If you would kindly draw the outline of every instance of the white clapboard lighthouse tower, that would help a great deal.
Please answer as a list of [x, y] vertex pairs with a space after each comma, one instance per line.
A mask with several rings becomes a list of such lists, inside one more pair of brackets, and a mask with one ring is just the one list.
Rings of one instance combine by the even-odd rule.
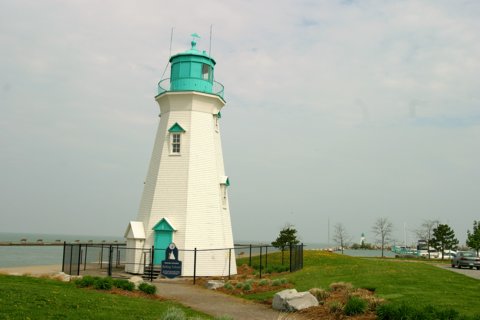
[[[179, 250], [179, 259], [182, 263], [182, 276], [192, 276], [194, 271], [194, 249], [197, 248], [196, 261], [196, 276], [220, 276], [237, 273], [234, 251], [211, 249], [234, 248], [227, 191], [230, 179], [225, 175], [220, 134], [220, 112], [225, 103], [223, 96], [223, 86], [214, 80], [215, 60], [204, 51], [199, 51], [196, 47], [195, 34], [190, 49], [171, 57], [171, 78], [160, 81], [158, 87], [158, 94], [155, 98], [160, 108], [160, 120], [137, 219], [130, 222], [125, 234], [128, 248], [141, 248], [148, 249], [155, 246], [154, 264], [158, 266], [165, 257], [165, 250], [172, 241]], [[144, 260], [142, 250], [127, 250], [126, 272], [142, 273]]]

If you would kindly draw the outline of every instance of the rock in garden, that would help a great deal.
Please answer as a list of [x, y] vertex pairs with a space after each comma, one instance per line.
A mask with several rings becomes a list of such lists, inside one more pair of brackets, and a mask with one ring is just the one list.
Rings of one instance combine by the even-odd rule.
[[301, 310], [310, 307], [319, 305], [318, 301], [311, 293], [307, 292], [298, 292], [294, 289], [289, 289], [281, 291], [275, 294], [272, 303], [272, 308], [276, 310], [284, 311], [288, 311], [288, 312]]
[[222, 280], [209, 280], [206, 285], [207, 289], [210, 289], [215, 290], [224, 286], [225, 284], [226, 283]]
[[143, 277], [137, 276], [133, 276], [131, 277], [130, 277], [128, 281], [134, 284], [137, 289], [140, 284], [144, 282], [145, 281], [141, 278]]
[[56, 273], [53, 277], [54, 278], [60, 280], [64, 282], [69, 282], [71, 280], [71, 276], [63, 272], [58, 272], [60, 273]]

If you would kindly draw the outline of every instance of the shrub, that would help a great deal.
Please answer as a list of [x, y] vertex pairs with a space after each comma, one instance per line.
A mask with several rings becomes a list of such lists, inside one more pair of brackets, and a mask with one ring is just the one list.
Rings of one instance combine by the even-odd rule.
[[238, 289], [239, 289], [243, 288], [244, 284], [240, 282], [239, 282], [234, 286]]
[[127, 280], [123, 279], [114, 279], [113, 282], [113, 286], [120, 289], [129, 291], [133, 291], [135, 287], [135, 284]]
[[272, 282], [272, 286], [280, 286], [282, 284], [280, 279], [274, 279]]
[[345, 315], [349, 316], [351, 315], [364, 314], [367, 309], [368, 303], [364, 300], [360, 298], [355, 296], [351, 296], [347, 301], [345, 305], [344, 310]]
[[141, 283], [138, 288], [139, 290], [147, 294], [155, 294], [157, 289], [154, 285], [150, 285], [150, 284], [143, 282], [145, 283]]
[[252, 286], [251, 283], [246, 282], [243, 286], [243, 290], [247, 291], [251, 291], [252, 290]]
[[180, 309], [175, 307], [171, 307], [167, 309], [167, 310], [163, 315], [161, 319], [164, 320], [185, 320], [186, 318], [186, 317], [185, 313]]
[[319, 288], [313, 288], [308, 291], [312, 294], [312, 295], [316, 297], [319, 302], [322, 302], [327, 299], [330, 295], [330, 293], [326, 290]]
[[269, 281], [267, 279], [263, 279], [258, 282], [259, 286], [265, 286], [269, 284]]
[[268, 267], [265, 271], [265, 273], [281, 273], [289, 270], [289, 266], [283, 265], [270, 265], [272, 266], [268, 266]]
[[284, 278], [282, 278], [281, 280], [280, 278], [280, 283], [283, 285], [288, 283], [288, 280]]
[[329, 312], [333, 314], [337, 314], [342, 312], [343, 308], [342, 304], [338, 301], [333, 301], [328, 304], [328, 308]]
[[100, 278], [96, 277], [88, 276], [88, 275], [81, 278], [75, 280], [75, 282], [74, 282], [77, 287], [81, 287], [81, 288], [85, 287], [89, 287], [93, 286], [95, 281]]
[[232, 290], [233, 288], [232, 284], [229, 282], [228, 282], [224, 284], [224, 288], [228, 290]]
[[340, 282], [336, 282], [338, 283], [334, 283], [330, 284], [330, 290], [335, 291], [350, 291], [354, 288], [353, 287], [351, 283]]
[[111, 290], [113, 286], [113, 283], [112, 278], [108, 277], [103, 277], [105, 278], [96, 278], [93, 285], [94, 288], [100, 290]]

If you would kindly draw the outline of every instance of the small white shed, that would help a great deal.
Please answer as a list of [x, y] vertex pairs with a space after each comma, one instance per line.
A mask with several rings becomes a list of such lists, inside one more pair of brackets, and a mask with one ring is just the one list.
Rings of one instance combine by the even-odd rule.
[[139, 274], [143, 274], [143, 270], [144, 252], [143, 248], [146, 237], [145, 236], [145, 232], [143, 222], [137, 221], [130, 221], [124, 235], [127, 241], [126, 252], [126, 258], [125, 271], [130, 273]]

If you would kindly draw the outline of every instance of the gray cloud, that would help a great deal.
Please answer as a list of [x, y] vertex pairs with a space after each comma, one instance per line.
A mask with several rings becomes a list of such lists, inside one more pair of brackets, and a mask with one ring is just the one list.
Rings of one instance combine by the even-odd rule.
[[327, 242], [327, 221], [343, 223], [354, 238], [364, 232], [368, 234], [376, 217], [387, 216], [394, 222], [399, 240], [403, 237], [403, 222], [413, 229], [424, 219], [439, 219], [452, 225], [462, 241], [478, 214], [480, 114], [478, 110], [480, 77], [479, 5], [475, 2], [357, 1], [261, 1], [204, 1], [201, 6], [192, 2], [161, 3], [152, 1], [130, 2], [3, 1], [0, 5], [0, 111], [1, 180], [0, 185], [1, 231], [52, 232], [122, 234], [127, 221], [136, 216], [157, 124], [158, 107], [152, 97], [169, 56], [170, 30], [174, 26], [173, 53], [186, 50], [191, 32], [201, 33], [200, 47], [209, 49], [209, 27], [213, 24], [212, 53], [217, 61], [216, 78], [225, 85], [227, 102], [221, 122], [226, 166], [232, 181], [230, 192], [235, 239], [271, 240], [286, 221], [295, 224], [306, 242]]

